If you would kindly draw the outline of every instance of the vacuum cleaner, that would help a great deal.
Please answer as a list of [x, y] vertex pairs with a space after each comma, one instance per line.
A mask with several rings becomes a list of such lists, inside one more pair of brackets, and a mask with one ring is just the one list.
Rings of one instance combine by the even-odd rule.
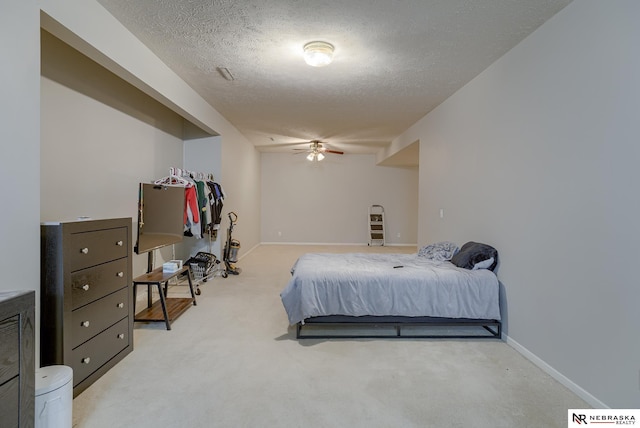
[[229, 227], [227, 231], [227, 239], [223, 254], [223, 259], [226, 271], [227, 274], [238, 275], [241, 273], [241, 269], [233, 264], [237, 263], [238, 252], [240, 248], [240, 242], [232, 238], [232, 233], [238, 218], [237, 214], [234, 212], [228, 212], [229, 223]]

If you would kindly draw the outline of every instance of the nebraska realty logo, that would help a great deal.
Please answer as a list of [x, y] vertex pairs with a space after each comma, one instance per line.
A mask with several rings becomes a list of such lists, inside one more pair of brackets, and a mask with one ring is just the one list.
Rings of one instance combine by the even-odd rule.
[[597, 426], [606, 425], [635, 425], [637, 420], [640, 418], [640, 409], [568, 409], [568, 427], [573, 427], [593, 424]]

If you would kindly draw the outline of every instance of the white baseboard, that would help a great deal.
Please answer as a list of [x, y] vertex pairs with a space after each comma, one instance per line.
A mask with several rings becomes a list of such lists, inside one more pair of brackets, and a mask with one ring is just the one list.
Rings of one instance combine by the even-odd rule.
[[242, 260], [242, 259], [261, 245], [260, 243], [253, 246], [253, 247], [246, 251], [243, 251], [241, 255], [239, 255], [238, 260], [238, 261]]
[[503, 333], [503, 338], [506, 343], [552, 377], [577, 395], [594, 408], [605, 409], [611, 408], [555, 369], [509, 336]]
[[[330, 243], [298, 242], [261, 242], [260, 245], [296, 245], [303, 246], [307, 245], [328, 246], [368, 246], [368, 243]], [[417, 247], [417, 244], [388, 243], [384, 243], [386, 247]]]

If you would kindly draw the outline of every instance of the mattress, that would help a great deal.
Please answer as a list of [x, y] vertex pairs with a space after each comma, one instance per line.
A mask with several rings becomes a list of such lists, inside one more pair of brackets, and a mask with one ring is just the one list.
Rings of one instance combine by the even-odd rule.
[[471, 270], [459, 268], [449, 262], [435, 261], [414, 254], [328, 253], [309, 253], [300, 257], [292, 267], [292, 277], [280, 296], [291, 325], [312, 317], [334, 315], [357, 316], [394, 316], [455, 318], [500, 320], [499, 297], [499, 285], [496, 275], [488, 269]]

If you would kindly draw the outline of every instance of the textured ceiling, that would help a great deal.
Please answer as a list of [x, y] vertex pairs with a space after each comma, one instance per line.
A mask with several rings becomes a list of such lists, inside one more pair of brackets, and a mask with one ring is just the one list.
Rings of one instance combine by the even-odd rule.
[[[375, 153], [482, 71], [572, 0], [135, 0], [97, 0], [262, 151], [291, 149], [293, 144], [318, 138], [347, 153]], [[302, 45], [313, 40], [327, 41], [335, 46], [334, 63], [322, 68], [307, 67], [302, 58]], [[236, 80], [228, 81], [218, 72], [218, 68], [227, 68]]]

